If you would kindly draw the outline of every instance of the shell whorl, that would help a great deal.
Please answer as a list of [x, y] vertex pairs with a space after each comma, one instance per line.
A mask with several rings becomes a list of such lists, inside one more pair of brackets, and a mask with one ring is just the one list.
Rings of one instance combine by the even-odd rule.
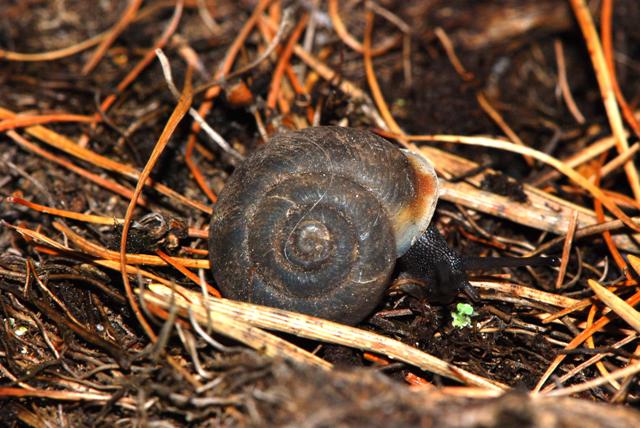
[[211, 222], [209, 252], [216, 281], [225, 297], [296, 311], [347, 323], [357, 323], [380, 302], [396, 260], [428, 226], [437, 198], [437, 181], [431, 165], [417, 156], [409, 156], [382, 138], [364, 131], [337, 127], [317, 127], [278, 135], [248, 158], [230, 177], [217, 202]]

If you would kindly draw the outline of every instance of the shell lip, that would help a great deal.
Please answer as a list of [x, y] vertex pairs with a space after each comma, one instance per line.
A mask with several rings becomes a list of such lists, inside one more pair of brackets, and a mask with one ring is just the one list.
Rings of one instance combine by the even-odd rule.
[[427, 229], [434, 214], [440, 192], [439, 182], [434, 168], [432, 164], [427, 158], [416, 152], [405, 149], [400, 149], [407, 158], [415, 174], [414, 180], [415, 190], [414, 198], [397, 216], [394, 223], [394, 228], [396, 231], [396, 243], [397, 257], [401, 257]]

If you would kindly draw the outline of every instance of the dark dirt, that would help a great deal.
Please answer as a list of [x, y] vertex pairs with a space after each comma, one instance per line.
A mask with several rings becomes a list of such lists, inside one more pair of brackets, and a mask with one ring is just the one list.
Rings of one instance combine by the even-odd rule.
[[[125, 300], [120, 274], [92, 263], [93, 258], [79, 252], [54, 256], [0, 223], [0, 389], [27, 385], [41, 390], [89, 389], [114, 395], [113, 402], [35, 399], [0, 399], [0, 407], [15, 415], [7, 426], [43, 426], [29, 421], [40, 419], [62, 426], [486, 426], [606, 426], [606, 421], [585, 422], [593, 404], [577, 405], [573, 420], [561, 415], [544, 425], [542, 417], [560, 411], [560, 402], [539, 405], [514, 393], [499, 410], [478, 416], [477, 425], [465, 424], [464, 415], [471, 403], [460, 397], [447, 400], [405, 386], [408, 373], [446, 387], [454, 383], [403, 364], [377, 365], [358, 350], [288, 338], [318, 355], [346, 371], [326, 373], [271, 360], [219, 337], [232, 350], [218, 353], [197, 338], [201, 367], [195, 368], [190, 355], [174, 336], [162, 350], [152, 348]], [[407, 80], [399, 47], [375, 59], [376, 74], [395, 118], [409, 134], [503, 135], [477, 102], [481, 90], [525, 144], [563, 159], [610, 132], [585, 44], [567, 2], [519, 0], [481, 1], [472, 0], [380, 1], [411, 27], [411, 81]], [[523, 391], [533, 388], [560, 349], [583, 329], [572, 324], [542, 325], [537, 315], [556, 309], [488, 293], [475, 306], [474, 328], [453, 329], [450, 315], [464, 295], [447, 307], [430, 305], [427, 297], [393, 291], [361, 327], [403, 341], [455, 365]], [[90, 75], [83, 78], [80, 70], [94, 49], [51, 62], [0, 61], [0, 106], [15, 112], [93, 114], [164, 29], [174, 10], [170, 2], [144, 2], [142, 10], [154, 9], [124, 31]], [[32, 202], [78, 212], [121, 217], [130, 202], [17, 145], [3, 132], [0, 139], [0, 221], [33, 229], [62, 243], [63, 235], [52, 226], [54, 218], [1, 199], [16, 194]], [[117, 100], [99, 125], [54, 123], [45, 126], [75, 141], [88, 134], [88, 148], [109, 158], [142, 169], [175, 104], [155, 60]], [[0, 50], [38, 53], [73, 45], [111, 27], [126, 8], [126, 2], [15, 0], [0, 9]], [[187, 227], [205, 228], [208, 216], [151, 191], [144, 192], [151, 209], [137, 208], [128, 246], [129, 252], [150, 253], [159, 248], [171, 255], [197, 258], [184, 247], [206, 249], [206, 240], [187, 237]], [[533, 248], [546, 238], [539, 231], [441, 202], [436, 220], [451, 246], [466, 255], [507, 255], [509, 250], [472, 237], [478, 230], [467, 219], [492, 236]], [[225, 92], [205, 119], [240, 153], [248, 154], [262, 143], [252, 109], [263, 113], [275, 62], [267, 61], [242, 77], [254, 95], [251, 107], [235, 105]], [[215, 71], [256, 2], [211, 2], [221, 29], [213, 36], [203, 24], [193, 0], [185, 10], [177, 33], [196, 51], [209, 77]], [[640, 98], [640, 30], [640, 3], [629, 1], [615, 2], [614, 27], [618, 80], [630, 105], [636, 109]], [[442, 144], [444, 148], [501, 172], [487, 179], [485, 188], [522, 202], [521, 184], [532, 182], [550, 170], [538, 164], [530, 168], [521, 157], [500, 151]], [[577, 299], [587, 295], [586, 277], [598, 279], [604, 258], [609, 261], [602, 282], [613, 282], [621, 276], [599, 234], [577, 242], [567, 278], [586, 272], [560, 291]], [[210, 205], [185, 165], [184, 148], [191, 126], [187, 119], [178, 128], [151, 177], [199, 203]], [[320, 107], [322, 126], [346, 121], [350, 126], [376, 128], [347, 95], [321, 79], [313, 88], [307, 104]], [[326, 6], [321, 5], [317, 40], [332, 49], [326, 62], [343, 77], [367, 89], [361, 55], [351, 50], [326, 25]], [[213, 191], [218, 194], [234, 163], [201, 134], [196, 160]], [[570, 114], [558, 89], [554, 42], [562, 42], [571, 91], [587, 122], [580, 125]], [[508, 274], [512, 282], [554, 292], [555, 271], [547, 267], [477, 273]], [[121, 228], [64, 220], [79, 234], [110, 249], [118, 249]], [[457, 74], [433, 31], [443, 27], [472, 78], [466, 81]], [[561, 178], [541, 184], [559, 196], [591, 208], [593, 203]], [[356, 38], [362, 40], [365, 10], [361, 2], [350, 2], [343, 18]], [[199, 391], [182, 374], [158, 356], [160, 351], [174, 356], [191, 376], [203, 374], [206, 387]], [[182, 82], [186, 69], [175, 42], [164, 49], [171, 61], [176, 82]], [[264, 44], [256, 32], [246, 42], [238, 62], [249, 63]], [[610, 402], [616, 390], [606, 385], [579, 395], [590, 400]], [[619, 320], [597, 338], [602, 350], [621, 338], [615, 327], [627, 327]], [[630, 194], [623, 174], [613, 174], [601, 183], [604, 188]], [[190, 283], [173, 268], [148, 268], [157, 275], [188, 287]], [[592, 356], [589, 350], [580, 347], [565, 361], [561, 374]], [[134, 182], [79, 160], [81, 166], [133, 189]], [[374, 44], [398, 29], [382, 18], [376, 17]], [[629, 382], [624, 404], [637, 407], [640, 389], [637, 378]], [[508, 22], [516, 16], [543, 16], [515, 32]], [[637, 345], [632, 341], [608, 365], [622, 366]], [[276, 113], [265, 119], [269, 133], [288, 120]], [[50, 294], [33, 282], [25, 289], [28, 274], [44, 278]], [[600, 375], [592, 366], [571, 381], [577, 383]], [[68, 318], [75, 317], [85, 330], [72, 330]], [[474, 402], [479, 415], [487, 401]], [[25, 328], [25, 335], [16, 334], [17, 325]], [[196, 73], [196, 86], [206, 80]], [[62, 314], [58, 300], [70, 311]], [[42, 145], [60, 157], [63, 153]], [[116, 363], [131, 365], [122, 371]], [[125, 396], [126, 404], [114, 403]]]

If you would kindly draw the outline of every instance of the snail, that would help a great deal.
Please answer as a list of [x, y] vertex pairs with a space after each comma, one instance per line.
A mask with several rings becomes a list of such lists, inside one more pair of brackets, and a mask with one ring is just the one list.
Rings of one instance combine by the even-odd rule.
[[[247, 158], [230, 176], [216, 203], [210, 224], [209, 251], [214, 277], [224, 297], [294, 311], [348, 324], [355, 324], [371, 313], [380, 302], [393, 274], [397, 259], [400, 269], [429, 284], [433, 301], [451, 301], [460, 290], [472, 291], [465, 272], [474, 260], [463, 257], [448, 247], [445, 240], [431, 222], [439, 196], [438, 180], [432, 164], [420, 155], [397, 147], [383, 138], [363, 130], [329, 126], [322, 126], [278, 134]], [[511, 259], [511, 265], [535, 264], [539, 259]]]

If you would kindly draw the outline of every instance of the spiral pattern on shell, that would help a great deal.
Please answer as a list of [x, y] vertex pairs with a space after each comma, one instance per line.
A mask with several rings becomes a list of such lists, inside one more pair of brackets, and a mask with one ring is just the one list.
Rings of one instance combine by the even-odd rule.
[[369, 314], [380, 301], [393, 270], [395, 261], [427, 227], [437, 199], [437, 183], [433, 170], [426, 161], [409, 157], [386, 140], [365, 131], [336, 127], [317, 127], [278, 135], [248, 158], [229, 178], [214, 209], [210, 227], [209, 251], [215, 279], [225, 297], [291, 310], [347, 323], [356, 323]]

